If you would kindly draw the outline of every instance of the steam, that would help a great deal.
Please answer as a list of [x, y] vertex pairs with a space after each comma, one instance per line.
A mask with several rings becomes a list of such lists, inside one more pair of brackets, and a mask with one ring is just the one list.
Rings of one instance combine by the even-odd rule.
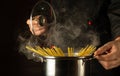
[[[29, 59], [34, 59], [38, 58], [38, 62], [39, 60], [39, 59], [37, 55], [35, 55], [35, 53], [29, 51], [24, 47], [27, 45], [33, 46], [33, 47], [37, 45], [37, 46], [44, 47], [50, 47], [54, 45], [61, 48], [64, 52], [67, 52], [67, 48], [69, 47], [73, 47], [76, 52], [87, 45], [91, 45], [98, 46], [100, 41], [99, 39], [99, 35], [96, 32], [92, 25], [90, 27], [87, 23], [88, 17], [89, 19], [88, 12], [92, 10], [86, 8], [86, 9], [81, 7], [79, 3], [77, 4], [79, 5], [74, 4], [72, 8], [67, 5], [66, 3], [62, 3], [60, 4], [65, 4], [64, 7], [53, 7], [55, 11], [56, 15], [56, 19], [57, 23], [53, 25], [51, 25], [49, 29], [44, 34], [39, 36], [39, 37], [32, 35], [30, 37], [26, 39], [21, 39], [23, 40], [20, 44], [20, 51], [24, 53], [28, 58]], [[64, 0], [63, 0], [63, 2], [66, 1]], [[59, 0], [55, 0], [57, 1]], [[73, 2], [75, 2], [74, 0]], [[61, 6], [63, 5], [59, 5]], [[80, 7], [82, 8], [79, 8]]]
[[[72, 47], [76, 50], [74, 51], [77, 51], [83, 47], [88, 46], [86, 45], [91, 45], [98, 46], [99, 44], [99, 36], [96, 32], [92, 25], [90, 27], [87, 23], [87, 21], [89, 17], [87, 15], [87, 11], [86, 10], [88, 10], [88, 9], [85, 10], [86, 11], [81, 11], [78, 7], [73, 7], [75, 8], [71, 11], [72, 10], [68, 7], [65, 8], [64, 6], [64, 11], [62, 11], [62, 14], [60, 10], [54, 9], [57, 11], [56, 18], [57, 16], [57, 21], [56, 19], [57, 23], [55, 25], [51, 26], [51, 27], [48, 32], [49, 34], [49, 38], [48, 36], [46, 40], [49, 46], [52, 45], [58, 46], [58, 47], [62, 48], [65, 52], [67, 51], [67, 47]], [[62, 7], [61, 11], [63, 9]]]
[[[52, 27], [51, 28], [49, 31], [49, 35], [46, 40], [47, 40], [49, 46], [52, 45], [53, 45], [57, 46], [61, 48], [66, 52], [67, 52], [67, 47], [71, 47], [75, 48], [76, 52], [77, 51], [83, 47], [85, 47], [85, 46], [90, 44], [91, 45], [98, 46], [99, 42], [99, 38], [97, 34], [97, 33], [92, 30], [85, 27], [80, 24], [76, 25], [71, 21], [73, 20], [68, 20], [67, 23], [66, 21], [64, 25], [63, 25], [59, 23], [55, 25]], [[84, 23], [83, 25], [85, 25]], [[87, 24], [86, 26], [88, 26]]]

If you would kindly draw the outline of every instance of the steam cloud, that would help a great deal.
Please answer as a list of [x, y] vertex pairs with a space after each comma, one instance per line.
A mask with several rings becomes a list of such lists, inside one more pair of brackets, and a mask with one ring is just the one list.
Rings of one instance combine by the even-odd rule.
[[[36, 56], [35, 58], [32, 52], [30, 52], [26, 51], [25, 47], [26, 45], [30, 45], [34, 47], [34, 46], [38, 45], [40, 46], [49, 47], [53, 45], [60, 47], [64, 52], [67, 52], [67, 47], [73, 47], [77, 52], [80, 48], [84, 47], [89, 44], [96, 46], [100, 45], [99, 44], [99, 36], [94, 30], [94, 29], [90, 28], [93, 26], [89, 26], [87, 23], [87, 18], [88, 20], [87, 12], [89, 11], [88, 9], [82, 10], [85, 8], [79, 8], [79, 6], [75, 5], [77, 6], [72, 7], [72, 8], [67, 5], [66, 3], [61, 3], [64, 4], [64, 7], [57, 7], [55, 4], [56, 8], [54, 8], [56, 14], [57, 22], [56, 24], [50, 26], [50, 27], [46, 33], [44, 34], [46, 35], [42, 35], [38, 37], [32, 35], [29, 39], [24, 40], [24, 42], [20, 44], [20, 49], [29, 59], [36, 58]], [[64, 1], [66, 0], [62, 0]]]

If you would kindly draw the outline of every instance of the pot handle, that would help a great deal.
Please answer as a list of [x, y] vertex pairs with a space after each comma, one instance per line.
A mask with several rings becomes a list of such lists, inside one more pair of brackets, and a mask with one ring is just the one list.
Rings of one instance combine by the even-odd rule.
[[90, 61], [97, 58], [93, 57], [89, 57], [91, 58], [87, 58], [83, 59], [83, 61], [82, 65], [84, 65], [86, 61]]
[[39, 59], [41, 63], [46, 62], [46, 58], [42, 56], [40, 56]]
[[38, 55], [34, 53], [32, 55], [33, 58], [32, 59], [37, 62], [43, 62], [44, 61], [44, 57], [40, 55]]
[[83, 59], [84, 62], [89, 61], [95, 59], [96, 59], [93, 55], [92, 57], [86, 58]]
[[41, 55], [39, 58], [40, 62], [42, 62], [43, 64], [44, 59]]

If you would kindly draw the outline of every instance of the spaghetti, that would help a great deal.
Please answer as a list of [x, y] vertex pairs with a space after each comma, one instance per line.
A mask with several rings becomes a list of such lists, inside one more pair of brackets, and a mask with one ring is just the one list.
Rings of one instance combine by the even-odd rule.
[[69, 56], [67, 57], [78, 56], [82, 57], [85, 56], [89, 56], [93, 54], [93, 53], [96, 49], [96, 47], [92, 45], [88, 45], [85, 47], [80, 49], [77, 53], [78, 54], [75, 54], [74, 49], [75, 48], [70, 47], [69, 46], [67, 51], [69, 52], [65, 55], [65, 54], [61, 48], [55, 46], [52, 48], [46, 48], [44, 47], [42, 48], [38, 46], [34, 47], [34, 48], [30, 46], [26, 46], [26, 49], [36, 53], [41, 56], [56, 56], [54, 57], [63, 56]]

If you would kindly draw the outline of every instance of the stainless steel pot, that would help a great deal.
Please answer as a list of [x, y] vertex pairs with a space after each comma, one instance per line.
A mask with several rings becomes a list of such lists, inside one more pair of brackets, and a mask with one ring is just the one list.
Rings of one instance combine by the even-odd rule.
[[42, 68], [43, 66], [42, 71], [42, 76], [90, 76], [91, 66], [91, 61], [95, 58], [93, 58], [90, 56], [86, 57], [44, 57], [43, 59]]

